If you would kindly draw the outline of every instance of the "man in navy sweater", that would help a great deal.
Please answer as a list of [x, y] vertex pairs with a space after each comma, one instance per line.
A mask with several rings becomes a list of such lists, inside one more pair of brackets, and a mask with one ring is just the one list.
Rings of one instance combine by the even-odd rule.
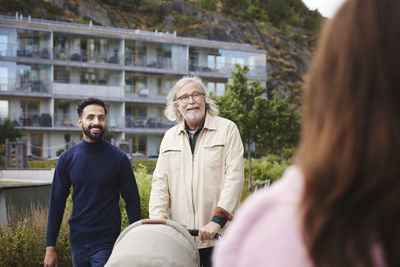
[[69, 219], [70, 231], [70, 241], [73, 266], [104, 266], [110, 256], [113, 245], [121, 230], [121, 216], [119, 206], [120, 193], [125, 201], [129, 223], [133, 223], [141, 218], [139, 193], [130, 162], [126, 154], [103, 139], [106, 123], [107, 110], [103, 101], [99, 99], [89, 98], [80, 103], [77, 108], [78, 116], [78, 124], [83, 132], [83, 138], [81, 142], [63, 153], [58, 160], [52, 184], [48, 217], [46, 253], [44, 262], [44, 266], [57, 266], [56, 242], [65, 208], [66, 200], [70, 192], [71, 184], [73, 188], [72, 200], [73, 204], [73, 211]]

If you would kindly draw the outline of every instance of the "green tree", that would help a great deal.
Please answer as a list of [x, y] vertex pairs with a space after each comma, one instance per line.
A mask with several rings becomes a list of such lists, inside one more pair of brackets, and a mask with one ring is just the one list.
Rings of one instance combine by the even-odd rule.
[[256, 99], [255, 112], [259, 113], [258, 122], [256, 128], [257, 136], [255, 139], [258, 145], [265, 151], [272, 154], [278, 155], [283, 159], [285, 150], [290, 149], [296, 146], [299, 138], [300, 130], [300, 117], [296, 106], [289, 103], [288, 98], [281, 99], [274, 97], [266, 101], [263, 99]]
[[227, 87], [227, 92], [222, 96], [214, 98], [219, 108], [221, 116], [229, 119], [235, 122], [238, 127], [247, 152], [249, 171], [249, 191], [251, 192], [253, 188], [251, 162], [251, 155], [250, 144], [255, 143], [261, 147], [264, 151], [283, 157], [285, 149], [292, 148], [297, 144], [300, 130], [300, 119], [295, 107], [290, 104], [287, 99], [279, 99], [272, 96], [270, 100], [266, 96], [266, 89], [262, 87], [260, 81], [249, 82], [246, 76], [248, 70], [247, 66], [241, 67], [237, 64], [231, 74], [232, 81]]
[[11, 141], [13, 141], [17, 139], [18, 138], [22, 137], [22, 133], [20, 129], [18, 129], [15, 127], [15, 123], [8, 119], [4, 119], [6, 120], [0, 120], [0, 144], [5, 144], [5, 140], [8, 139]]
[[215, 98], [216, 103], [219, 108], [221, 116], [229, 119], [235, 122], [238, 127], [247, 152], [249, 165], [249, 189], [251, 193], [252, 187], [251, 156], [250, 145], [255, 141], [258, 136], [255, 129], [259, 119], [258, 111], [255, 109], [256, 103], [256, 99], [265, 99], [261, 97], [265, 92], [265, 90], [261, 85], [260, 81], [255, 81], [248, 84], [248, 79], [245, 75], [249, 70], [247, 66], [241, 67], [236, 64], [235, 70], [231, 72], [232, 79], [232, 83], [227, 85], [227, 92], [222, 96]]

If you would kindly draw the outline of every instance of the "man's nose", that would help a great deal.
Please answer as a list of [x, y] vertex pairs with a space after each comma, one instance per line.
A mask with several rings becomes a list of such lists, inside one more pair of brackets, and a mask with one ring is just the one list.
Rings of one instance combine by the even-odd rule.
[[192, 95], [187, 96], [190, 97], [188, 99], [188, 103], [190, 103], [195, 102], [195, 101]]

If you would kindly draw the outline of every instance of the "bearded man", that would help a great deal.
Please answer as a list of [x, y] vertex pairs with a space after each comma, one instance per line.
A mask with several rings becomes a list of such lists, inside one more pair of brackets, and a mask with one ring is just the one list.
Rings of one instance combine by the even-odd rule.
[[159, 156], [153, 178], [149, 207], [149, 217], [156, 219], [170, 219], [179, 223], [188, 228], [199, 229], [199, 236], [196, 240], [199, 251], [201, 266], [206, 267], [211, 266], [211, 255], [214, 244], [214, 237], [217, 232], [221, 233], [227, 221], [232, 220], [234, 212], [239, 204], [243, 187], [244, 174], [243, 167], [243, 146], [237, 126], [231, 121], [217, 116], [219, 110], [208, 95], [205, 86], [199, 77], [183, 77], [169, 92], [165, 114], [169, 120], [175, 120], [179, 123], [167, 131], [161, 143]]
[[83, 138], [81, 142], [63, 153], [58, 160], [51, 189], [49, 210], [48, 215], [46, 252], [44, 266], [58, 266], [56, 250], [56, 242], [64, 212], [66, 200], [70, 192], [70, 187], [73, 186], [73, 210], [69, 219], [70, 231], [70, 244], [73, 267], [88, 266], [104, 266], [110, 256], [114, 243], [121, 231], [121, 215], [119, 205], [120, 194], [125, 201], [129, 224], [141, 219], [139, 192], [129, 159], [125, 153], [102, 138], [106, 127], [106, 119], [107, 111], [103, 101], [94, 97], [81, 101], [77, 109], [78, 117], [77, 122], [83, 133]]

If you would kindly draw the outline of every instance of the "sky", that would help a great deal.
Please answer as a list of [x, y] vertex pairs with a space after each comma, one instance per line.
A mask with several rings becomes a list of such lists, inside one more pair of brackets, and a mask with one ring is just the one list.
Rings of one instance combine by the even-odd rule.
[[318, 9], [319, 12], [325, 17], [332, 18], [335, 13], [344, 1], [345, 0], [303, 0], [303, 2], [307, 5], [310, 10], [313, 10]]

